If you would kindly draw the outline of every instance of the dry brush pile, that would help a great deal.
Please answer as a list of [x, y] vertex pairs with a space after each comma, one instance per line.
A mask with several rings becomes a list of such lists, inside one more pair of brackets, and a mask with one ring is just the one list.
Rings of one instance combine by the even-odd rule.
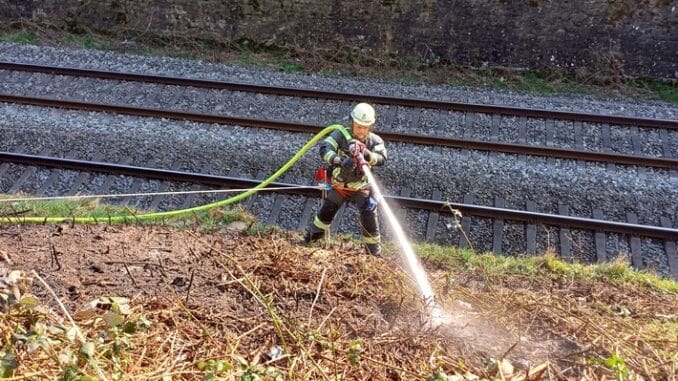
[[[4, 309], [1, 315], [0, 376], [10, 379], [56, 379], [75, 380], [214, 379], [403, 380], [524, 379], [586, 377], [592, 379], [626, 374], [632, 377], [643, 374], [661, 378], [669, 368], [672, 338], [663, 337], [665, 350], [650, 360], [605, 364], [612, 356], [619, 328], [634, 325], [616, 312], [585, 309], [571, 293], [579, 289], [553, 280], [549, 294], [534, 280], [492, 281], [473, 271], [456, 273], [454, 281], [443, 264], [429, 262], [444, 304], [455, 311], [447, 326], [432, 327], [421, 300], [395, 259], [370, 258], [351, 242], [343, 242], [328, 248], [299, 246], [285, 233], [267, 233], [260, 236], [224, 230], [211, 232], [165, 227], [60, 225], [31, 227], [19, 226], [5, 227], [0, 235]], [[643, 346], [658, 347], [640, 332], [627, 344], [616, 347], [618, 356], [651, 355]], [[648, 320], [656, 313], [630, 300], [624, 306]], [[593, 316], [609, 313], [619, 316], [620, 324], [606, 326]], [[676, 306], [659, 308], [675, 324]], [[576, 344], [577, 355], [570, 356], [572, 337], [582, 338]], [[589, 293], [592, 302], [610, 295]], [[668, 295], [664, 301], [675, 302], [677, 297]], [[532, 334], [513, 335], [521, 329]], [[599, 363], [579, 360], [601, 358]], [[666, 332], [652, 332], [660, 338]]]

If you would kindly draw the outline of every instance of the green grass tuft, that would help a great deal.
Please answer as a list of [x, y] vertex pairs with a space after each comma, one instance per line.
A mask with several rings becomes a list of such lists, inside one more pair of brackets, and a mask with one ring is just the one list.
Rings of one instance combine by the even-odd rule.
[[657, 98], [670, 103], [678, 104], [678, 87], [676, 83], [669, 83], [653, 80], [644, 80], [636, 79], [628, 82], [628, 86], [644, 92], [655, 94]]
[[284, 61], [277, 64], [278, 69], [284, 72], [293, 73], [299, 73], [304, 71], [303, 67], [297, 64], [289, 62], [284, 62]]
[[665, 292], [678, 294], [678, 282], [646, 271], [635, 270], [627, 263], [621, 261], [589, 265], [578, 263], [568, 263], [549, 253], [538, 256], [509, 257], [490, 253], [475, 254], [471, 250], [452, 247], [446, 247], [425, 243], [416, 244], [415, 250], [420, 256], [430, 262], [449, 270], [472, 271], [481, 271], [490, 276], [502, 276], [519, 274], [535, 276], [542, 275], [576, 279], [605, 280], [615, 284], [627, 283], [650, 288]]
[[555, 92], [553, 88], [542, 78], [536, 73], [532, 72], [529, 72], [522, 75], [519, 79], [516, 85], [517, 89], [527, 91], [546, 94], [553, 93]]
[[[147, 212], [133, 208], [103, 204], [97, 199], [81, 199], [79, 200], [45, 200], [4, 202], [0, 203], [0, 216], [15, 218], [19, 223], [22, 217], [34, 216], [41, 217], [93, 217], [105, 224], [108, 217], [119, 216], [130, 216], [130, 222], [134, 220], [133, 216]], [[213, 230], [227, 226], [236, 221], [243, 221], [250, 229], [256, 220], [245, 210], [237, 206], [233, 208], [223, 208], [176, 217], [169, 219], [160, 219], [153, 221], [144, 221], [145, 224], [166, 224], [174, 226], [184, 226], [195, 223], [205, 229]]]
[[656, 93], [661, 100], [675, 104], [678, 104], [678, 86], [669, 84], [656, 81], [652, 81], [648, 85], [650, 89]]
[[3, 34], [0, 38], [1, 41], [16, 43], [21, 44], [38, 44], [39, 40], [38, 36], [32, 32], [23, 32], [16, 34]]
[[110, 45], [97, 39], [93, 36], [89, 34], [84, 35], [70, 35], [71, 42], [85, 49], [96, 50], [106, 50], [111, 49]]
[[128, 214], [133, 210], [107, 205], [99, 204], [99, 201], [95, 199], [83, 199], [81, 200], [57, 200], [35, 201], [16, 201], [9, 203], [3, 202], [0, 206], [0, 214], [15, 217], [20, 220], [22, 216], [26, 216], [49, 217], [53, 216], [74, 217], [87, 217], [106, 218], [109, 216], [121, 214]]

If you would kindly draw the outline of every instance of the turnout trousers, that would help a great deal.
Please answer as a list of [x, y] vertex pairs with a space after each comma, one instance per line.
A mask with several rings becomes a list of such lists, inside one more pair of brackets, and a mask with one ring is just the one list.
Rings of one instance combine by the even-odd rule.
[[377, 204], [369, 190], [352, 191], [348, 192], [342, 191], [332, 188], [328, 193], [316, 216], [308, 228], [306, 239], [308, 241], [314, 241], [323, 237], [330, 226], [338, 211], [344, 202], [348, 200], [355, 203], [358, 208], [360, 215], [360, 225], [363, 243], [365, 244], [369, 252], [374, 255], [379, 255], [381, 251], [380, 244], [380, 235], [378, 221]]

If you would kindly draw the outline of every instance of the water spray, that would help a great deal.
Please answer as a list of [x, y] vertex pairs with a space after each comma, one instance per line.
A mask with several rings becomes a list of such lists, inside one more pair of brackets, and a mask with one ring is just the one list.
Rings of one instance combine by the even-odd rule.
[[382, 208], [385, 214], [387, 220], [390, 224], [402, 249], [403, 254], [407, 265], [427, 306], [431, 319], [431, 325], [435, 327], [443, 324], [445, 319], [442, 310], [435, 300], [433, 291], [426, 273], [420, 263], [403, 229], [394, 213], [386, 202], [373, 174], [360, 149], [360, 143], [353, 143], [357, 144], [350, 150], [353, 155], [357, 165], [367, 177], [371, 188], [377, 202]]

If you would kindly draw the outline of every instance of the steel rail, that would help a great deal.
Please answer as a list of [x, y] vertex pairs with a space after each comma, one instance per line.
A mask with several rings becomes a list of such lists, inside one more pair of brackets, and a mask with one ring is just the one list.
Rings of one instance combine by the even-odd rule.
[[62, 75], [129, 81], [136, 81], [169, 85], [186, 86], [215, 89], [301, 97], [321, 98], [352, 102], [361, 101], [382, 104], [481, 113], [576, 121], [668, 129], [678, 129], [678, 121], [614, 115], [584, 113], [494, 105], [429, 100], [418, 98], [407, 98], [306, 89], [258, 85], [238, 82], [233, 82], [131, 73], [127, 72], [114, 72], [98, 70], [0, 61], [0, 69]]
[[[446, 137], [418, 135], [402, 133], [380, 132], [380, 136], [388, 141], [466, 149], [528, 155], [552, 157], [564, 159], [581, 160], [672, 169], [678, 169], [678, 159], [662, 157], [638, 156], [608, 152], [597, 152], [520, 144], [458, 139]], [[219, 115], [136, 107], [112, 104], [90, 103], [78, 101], [38, 97], [31, 97], [0, 94], [0, 102], [14, 103], [38, 106], [113, 113], [199, 122], [236, 125], [277, 130], [302, 132], [314, 134], [321, 130], [323, 126], [269, 120], [253, 119]]]
[[577, 228], [589, 230], [594, 230], [658, 238], [669, 240], [678, 240], [678, 229], [647, 225], [642, 225], [611, 221], [573, 216], [558, 215], [510, 209], [475, 205], [442, 201], [419, 199], [414, 199], [397, 196], [387, 196], [403, 205], [422, 209], [435, 210], [450, 213], [449, 208], [458, 209], [464, 214], [479, 217], [486, 217], [496, 219], [502, 219], [536, 224], [553, 225], [566, 228]]
[[[386, 199], [402, 206], [419, 209], [424, 209], [444, 213], [451, 213], [450, 208], [458, 209], [465, 215], [523, 222], [537, 224], [553, 225], [561, 227], [576, 228], [651, 237], [669, 240], [678, 240], [678, 229], [647, 225], [643, 225], [571, 216], [567, 216], [492, 207], [406, 197], [386, 195]], [[194, 183], [216, 186], [230, 186], [238, 188], [250, 188], [258, 185], [260, 181], [235, 177], [204, 174], [181, 171], [99, 162], [94, 162], [37, 155], [6, 152], [0, 152], [0, 161], [37, 166], [88, 171], [155, 179]], [[322, 190], [314, 188], [299, 188], [299, 185], [280, 182], [272, 182], [268, 187], [287, 188], [276, 192], [295, 194], [316, 197], [320, 197]]]
[[[62, 158], [29, 154], [6, 152], [0, 152], [0, 161], [35, 166], [51, 167], [61, 169], [72, 169], [82, 171], [95, 172], [144, 178], [201, 184], [205, 185], [220, 186], [228, 185], [238, 188], [250, 188], [262, 183], [260, 181], [228, 176], [221, 176], [173, 170], [144, 167], [101, 162]], [[308, 196], [316, 196], [320, 194], [319, 190], [311, 188], [303, 188], [301, 189], [290, 189], [288, 193], [300, 194]], [[278, 182], [272, 182], [268, 187], [290, 188], [297, 187], [297, 185]], [[279, 192], [287, 193], [286, 189]]]

